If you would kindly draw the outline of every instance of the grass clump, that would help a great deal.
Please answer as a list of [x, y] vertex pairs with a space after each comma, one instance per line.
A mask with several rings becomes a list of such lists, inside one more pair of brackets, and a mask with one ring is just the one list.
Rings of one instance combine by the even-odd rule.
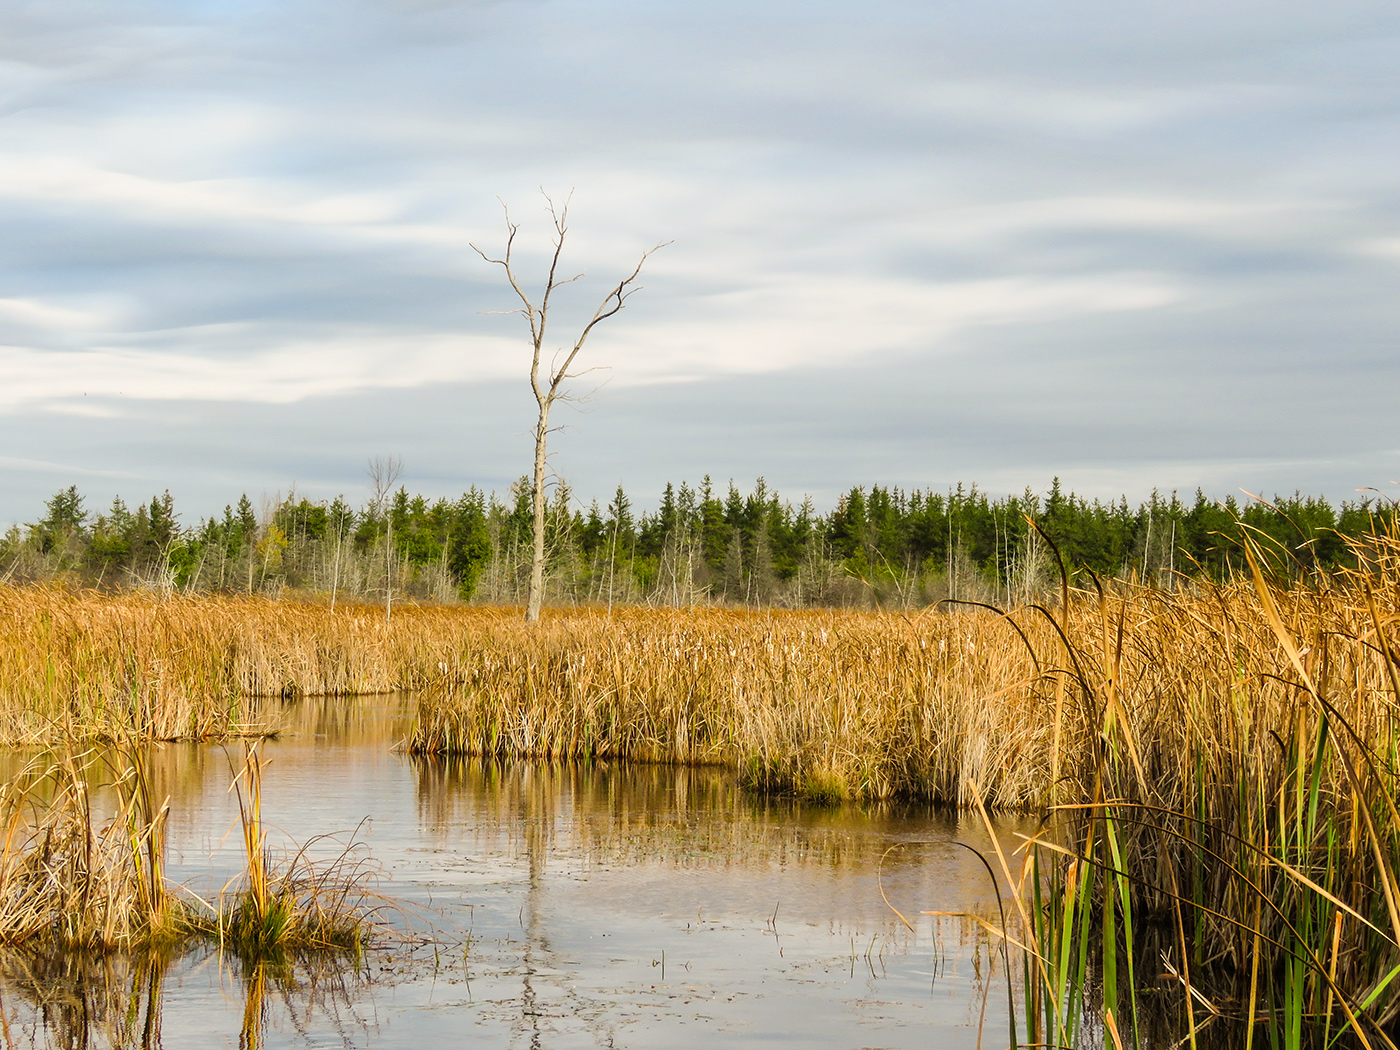
[[[190, 930], [190, 909], [170, 896], [163, 875], [167, 805], [155, 802], [139, 763], [121, 763], [89, 753], [50, 761], [39, 760], [0, 790], [0, 816], [4, 829], [3, 850], [0, 854], [0, 944], [39, 944], [66, 951], [128, 949], [179, 942]], [[88, 778], [95, 764], [111, 776], [117, 800], [115, 811], [104, 817], [95, 815]]]
[[246, 859], [245, 874], [221, 895], [218, 908], [206, 928], [224, 946], [246, 960], [277, 960], [310, 954], [345, 952], [359, 954], [367, 937], [382, 931], [377, 916], [386, 903], [369, 889], [367, 862], [356, 855], [354, 841], [332, 860], [318, 864], [310, 859], [307, 851], [323, 840], [308, 842], [280, 864], [273, 857], [262, 815], [262, 759], [256, 747], [247, 749], [244, 762], [234, 781], [240, 809], [240, 824]]
[[825, 771], [814, 771], [804, 776], [797, 793], [803, 799], [821, 805], [835, 805], [847, 799], [851, 793], [848, 786], [840, 776]]
[[[173, 890], [163, 874], [168, 803], [155, 800], [139, 752], [119, 749], [37, 761], [0, 789], [4, 839], [0, 859], [0, 945], [39, 955], [175, 952], [201, 940], [229, 950], [249, 964], [337, 952], [358, 952], [386, 930], [377, 918], [385, 903], [368, 888], [372, 871], [351, 845], [326, 864], [313, 862], [307, 852], [319, 843], [313, 840], [279, 864], [269, 847], [261, 812], [262, 761], [256, 748], [249, 749], [235, 779], [246, 858], [246, 872], [210, 905], [189, 892]], [[102, 810], [94, 803], [94, 782], [106, 784]]]

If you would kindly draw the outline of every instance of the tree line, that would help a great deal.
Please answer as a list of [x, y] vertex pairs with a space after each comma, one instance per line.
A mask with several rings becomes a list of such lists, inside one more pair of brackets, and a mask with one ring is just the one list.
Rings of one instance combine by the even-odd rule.
[[[1276, 551], [1280, 565], [1297, 574], [1346, 565], [1353, 556], [1344, 538], [1396, 525], [1395, 504], [1374, 498], [1340, 503], [1297, 494], [1265, 502], [1155, 494], [1138, 504], [1084, 499], [1054, 483], [1047, 492], [993, 497], [973, 486], [942, 491], [853, 486], [828, 513], [784, 499], [761, 478], [745, 493], [732, 482], [721, 490], [707, 477], [697, 486], [667, 484], [653, 508], [641, 511], [621, 486], [608, 503], [580, 506], [566, 484], [556, 484], [545, 511], [545, 601], [556, 604], [651, 603], [673, 605], [716, 602], [754, 606], [920, 606], [947, 598], [1009, 605], [1032, 599], [1058, 583], [1060, 558], [1070, 570], [1173, 586], [1198, 575], [1221, 579], [1242, 567], [1238, 537], [1243, 525]], [[0, 575], [9, 583], [58, 579], [106, 589], [149, 588], [228, 593], [301, 593], [336, 600], [524, 602], [529, 590], [534, 539], [531, 479], [521, 479], [504, 498], [474, 488], [453, 500], [412, 495], [402, 486], [354, 508], [343, 497], [321, 502], [293, 494], [254, 506], [246, 495], [214, 516], [183, 525], [168, 491], [131, 508], [119, 498], [95, 514], [74, 485], [47, 499], [39, 521], [11, 527], [0, 542]]]

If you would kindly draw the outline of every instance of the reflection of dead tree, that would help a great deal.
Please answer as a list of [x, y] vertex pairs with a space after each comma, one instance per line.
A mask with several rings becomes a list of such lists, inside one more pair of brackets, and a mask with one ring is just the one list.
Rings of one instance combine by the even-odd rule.
[[512, 288], [522, 303], [519, 311], [529, 322], [533, 352], [530, 377], [538, 413], [533, 435], [535, 440], [532, 501], [533, 548], [526, 616], [527, 621], [536, 621], [539, 616], [544, 584], [546, 451], [550, 412], [555, 402], [570, 397], [562, 387], [567, 380], [582, 374], [571, 370], [587, 339], [596, 325], [619, 312], [637, 288], [635, 284], [648, 257], [663, 245], [645, 251], [632, 272], [620, 281], [604, 298], [571, 347], [559, 349], [542, 378], [540, 368], [552, 295], [557, 288], [581, 278], [583, 274], [561, 279], [558, 268], [567, 232], [568, 200], [559, 206], [546, 194], [547, 208], [554, 226], [553, 250], [543, 291], [537, 305], [524, 291], [513, 267], [513, 245], [519, 226], [511, 220], [507, 209], [505, 213], [507, 236], [504, 257], [492, 258], [475, 245], [470, 245], [485, 261], [502, 267]]

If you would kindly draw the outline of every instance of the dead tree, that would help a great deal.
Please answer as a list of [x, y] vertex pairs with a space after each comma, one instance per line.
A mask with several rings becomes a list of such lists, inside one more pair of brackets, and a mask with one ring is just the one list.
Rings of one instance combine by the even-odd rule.
[[552, 296], [556, 289], [584, 277], [582, 273], [561, 279], [558, 268], [567, 234], [568, 199], [558, 206], [546, 193], [547, 208], [554, 227], [553, 249], [544, 287], [537, 304], [528, 296], [515, 272], [512, 253], [519, 226], [512, 221], [503, 202], [507, 235], [504, 257], [492, 258], [473, 243], [470, 247], [488, 263], [501, 266], [522, 307], [514, 311], [528, 318], [533, 351], [530, 380], [538, 411], [534, 432], [534, 455], [532, 505], [533, 545], [526, 620], [533, 622], [539, 618], [544, 586], [547, 442], [551, 409], [557, 401], [571, 397], [563, 384], [584, 373], [571, 370], [594, 327], [619, 312], [639, 286], [635, 284], [647, 259], [665, 243], [644, 251], [634, 270], [610, 290], [571, 346], [558, 347], [544, 376], [540, 374]]
[[402, 458], [393, 456], [387, 458], [376, 456], [369, 461], [367, 472], [374, 490], [372, 504], [376, 513], [383, 512], [385, 519], [385, 600], [386, 624], [390, 622], [392, 606], [393, 569], [392, 504], [391, 494], [394, 485], [403, 472], [404, 464]]

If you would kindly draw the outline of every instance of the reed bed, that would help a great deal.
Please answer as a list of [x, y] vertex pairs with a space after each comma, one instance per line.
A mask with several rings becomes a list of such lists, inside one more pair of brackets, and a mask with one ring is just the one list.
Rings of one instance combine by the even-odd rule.
[[189, 929], [187, 910], [169, 896], [163, 876], [167, 806], [154, 801], [139, 764], [125, 764], [115, 775], [116, 810], [104, 819], [94, 813], [88, 766], [110, 762], [87, 755], [36, 763], [19, 777], [0, 788], [0, 818], [4, 824], [3, 850], [0, 854], [0, 943], [15, 945], [34, 943], [62, 950], [104, 950], [156, 946], [179, 940]]
[[[823, 797], [921, 797], [945, 804], [1036, 812], [1068, 797], [1066, 784], [1091, 782], [1105, 702], [1131, 727], [1139, 759], [1159, 784], [1187, 783], [1198, 756], [1222, 776], [1239, 766], [1271, 729], [1282, 734], [1297, 704], [1297, 680], [1252, 580], [1174, 593], [1119, 584], [1103, 595], [1069, 589], [1058, 605], [1000, 615], [982, 608], [947, 607], [910, 614], [700, 609], [549, 610], [540, 624], [525, 625], [514, 609], [404, 606], [386, 625], [382, 610], [263, 599], [102, 594], [0, 587], [0, 742], [209, 737], [276, 730], [283, 696], [420, 690], [420, 717], [408, 746], [416, 752], [624, 759], [732, 766], [757, 786]], [[1390, 625], [1398, 602], [1393, 567], [1362, 577], [1340, 576], [1273, 593], [1278, 616], [1325, 678], [1328, 694], [1364, 740], [1388, 730], [1394, 687], [1376, 646], [1373, 616]]]
[[19, 948], [41, 959], [54, 954], [161, 953], [204, 941], [232, 951], [248, 964], [326, 953], [358, 953], [368, 940], [378, 940], [388, 929], [379, 917], [387, 903], [370, 889], [374, 873], [351, 840], [336, 859], [314, 863], [307, 854], [316, 841], [279, 856], [270, 847], [261, 812], [262, 762], [254, 746], [235, 775], [246, 868], [212, 903], [166, 883], [165, 834], [169, 801], [157, 801], [139, 753], [120, 748], [36, 760], [26, 771], [0, 788], [0, 815], [5, 833], [0, 858], [0, 948]]
[[1057, 630], [1058, 644], [1043, 652], [1044, 682], [1056, 691], [1054, 769], [1043, 831], [1028, 842], [1019, 862], [999, 852], [993, 862], [1024, 891], [1015, 901], [1024, 966], [1024, 1045], [1304, 1047], [1394, 1047], [1400, 1034], [1400, 747], [1395, 728], [1400, 702], [1400, 537], [1370, 536], [1355, 552], [1365, 569], [1316, 579], [1303, 588], [1275, 584], [1269, 547], [1247, 534], [1241, 544], [1250, 575], [1236, 585], [1180, 596], [1149, 592], [1064, 594], [1059, 611], [1034, 610]]
[[[557, 617], [534, 627], [497, 624], [425, 689], [410, 749], [419, 752], [600, 758], [733, 766], [754, 786], [824, 798], [916, 795], [965, 806], [974, 779], [986, 784], [1000, 806], [1011, 808], [1038, 803], [1047, 783], [1048, 731], [1036, 728], [1045, 700], [1033, 687], [1034, 661], [1005, 624], [987, 615], [890, 617], [848, 612], [815, 613], [631, 610], [621, 614], [585, 613]], [[1021, 732], [1008, 737], [1008, 717], [1022, 721]], [[978, 701], [997, 693], [1000, 706]]]
[[[956, 806], [1034, 811], [1059, 802], [1091, 799], [1106, 717], [1131, 730], [1135, 760], [1172, 806], [1189, 783], [1228, 778], [1257, 761], [1274, 762], [1272, 733], [1293, 733], [1299, 683], [1256, 587], [1247, 582], [1185, 594], [1124, 587], [1103, 594], [1068, 591], [1059, 609], [1031, 608], [1006, 617], [981, 609], [891, 617], [849, 613], [748, 614], [647, 612], [560, 617], [531, 630], [498, 624], [424, 695], [411, 748], [421, 752], [589, 756], [732, 765], [760, 786], [842, 797], [914, 796]], [[1271, 592], [1274, 609], [1325, 683], [1332, 701], [1361, 738], [1378, 743], [1390, 729], [1395, 687], [1376, 642], [1375, 617], [1394, 618], [1398, 592], [1339, 580], [1314, 588]]]
[[506, 611], [476, 612], [465, 619], [454, 609], [403, 607], [386, 625], [383, 609], [360, 605], [338, 607], [265, 598], [213, 597], [135, 593], [120, 595], [46, 587], [0, 587], [0, 744], [64, 742], [85, 738], [158, 740], [221, 738], [276, 730], [278, 705], [267, 700], [294, 695], [370, 694], [413, 688], [437, 674], [438, 652], [456, 649], [484, 624], [514, 615]]
[[821, 797], [921, 795], [968, 806], [974, 779], [1006, 809], [1040, 804], [1049, 775], [1045, 690], [1036, 685], [1037, 664], [1005, 621], [984, 613], [890, 616], [853, 612], [743, 612], [715, 609], [548, 610], [540, 624], [524, 625], [514, 609], [404, 606], [386, 623], [381, 609], [241, 598], [101, 594], [48, 589], [0, 588], [0, 743], [114, 739], [214, 738], [279, 729], [281, 696], [421, 690], [422, 716], [412, 750], [725, 764], [742, 767], [752, 783]]

